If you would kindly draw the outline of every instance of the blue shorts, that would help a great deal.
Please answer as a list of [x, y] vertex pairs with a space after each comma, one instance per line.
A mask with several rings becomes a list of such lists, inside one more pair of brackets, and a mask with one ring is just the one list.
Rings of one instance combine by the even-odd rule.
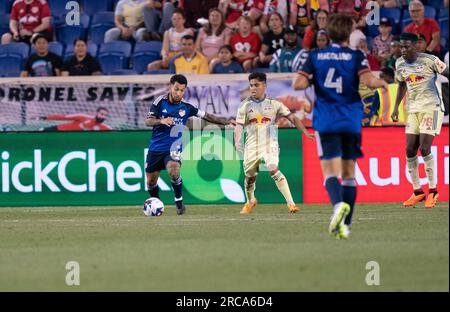
[[361, 149], [361, 133], [322, 133], [316, 132], [317, 146], [318, 150], [318, 154], [321, 160], [326, 160], [334, 158], [341, 158], [345, 160], [355, 160], [364, 156]]
[[181, 158], [174, 155], [169, 151], [165, 152], [153, 152], [149, 150], [147, 154], [146, 159], [145, 170], [147, 173], [158, 172], [162, 170], [165, 170], [168, 162], [171, 161], [177, 162], [181, 164]]

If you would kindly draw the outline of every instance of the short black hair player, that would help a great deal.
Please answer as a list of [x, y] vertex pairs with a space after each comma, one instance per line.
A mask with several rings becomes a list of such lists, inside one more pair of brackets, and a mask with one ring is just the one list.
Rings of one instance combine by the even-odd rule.
[[202, 118], [209, 122], [222, 125], [228, 125], [232, 122], [225, 118], [216, 116], [205, 112], [184, 101], [183, 96], [187, 87], [187, 77], [177, 74], [172, 76], [170, 80], [169, 93], [159, 97], [152, 104], [145, 122], [147, 126], [153, 127], [153, 131], [146, 159], [146, 169], [147, 185], [150, 196], [159, 198], [159, 189], [157, 182], [160, 175], [160, 171], [166, 169], [171, 179], [171, 183], [174, 190], [177, 214], [184, 214], [186, 209], [183, 203], [182, 192], [182, 179], [180, 174], [182, 145], [182, 135], [183, 129], [190, 117], [195, 116]]

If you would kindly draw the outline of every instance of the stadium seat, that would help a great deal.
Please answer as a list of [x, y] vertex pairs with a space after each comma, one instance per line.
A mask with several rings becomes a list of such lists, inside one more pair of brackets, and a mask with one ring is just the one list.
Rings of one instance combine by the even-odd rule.
[[1, 13], [0, 11], [0, 36], [1, 36], [5, 33], [9, 32], [9, 22], [10, 14]]
[[114, 12], [106, 11], [102, 12], [99, 12], [92, 16], [92, 23], [93, 25], [100, 24], [110, 24], [114, 26], [114, 21], [115, 17], [114, 16]]
[[14, 42], [4, 45], [0, 45], [0, 54], [19, 54], [24, 59], [28, 58], [30, 50], [30, 46], [25, 43], [23, 43], [19, 42], [19, 43]]
[[77, 0], [48, 0], [49, 5], [51, 13], [54, 16], [61, 16], [65, 15], [68, 11], [67, 9], [66, 11], [66, 6], [67, 2], [72, 1], [80, 2]]
[[8, 4], [9, 6], [9, 1], [0, 1], [0, 14], [8, 13], [10, 12], [7, 7]]
[[257, 68], [253, 68], [251, 71], [251, 72], [258, 73], [269, 73], [270, 71], [271, 70], [267, 67], [268, 68], [262, 67], [255, 67]]
[[428, 0], [427, 3], [427, 5], [432, 7], [436, 9], [437, 10], [443, 9], [444, 8], [443, 4], [443, 0]]
[[130, 42], [126, 41], [112, 41], [114, 42], [102, 43], [100, 46], [99, 53], [119, 53], [128, 58], [131, 56], [132, 46]]
[[160, 59], [160, 56], [157, 55], [152, 53], [145, 53], [140, 52], [133, 54], [132, 59], [133, 68], [137, 73], [141, 74], [146, 71], [148, 64], [156, 60]]
[[121, 69], [125, 69], [125, 58], [123, 55], [114, 53], [105, 53], [99, 55], [98, 59], [102, 69], [103, 74], [107, 75], [111, 75], [114, 72]]
[[57, 39], [58, 41], [63, 43], [66, 45], [73, 45], [73, 41], [78, 38], [83, 38], [84, 40], [84, 36], [85, 32], [83, 27], [81, 26], [74, 26], [62, 25], [57, 28]]
[[146, 71], [142, 74], [149, 75], [166, 74], [170, 74], [170, 71], [167, 69], [157, 69], [159, 70], [154, 70]]
[[97, 14], [95, 13], [105, 11], [109, 11], [111, 10], [110, 5], [110, 0], [94, 0], [96, 1], [88, 0], [81, 0], [82, 8], [83, 8], [83, 12], [87, 14], [92, 15]]
[[112, 72], [112, 75], [136, 75], [138, 74], [135, 70], [131, 69], [120, 69], [118, 70], [114, 70], [116, 71]]
[[438, 19], [440, 20], [444, 18], [448, 18], [449, 16], [449, 9], [447, 8], [445, 9], [443, 9], [439, 11], [439, 17]]
[[[86, 14], [82, 13], [81, 15], [80, 13], [80, 22], [81, 26], [85, 29], [88, 29], [90, 25], [90, 16]], [[63, 15], [59, 16], [53, 16], [53, 25], [56, 27], [66, 24], [66, 15]]]
[[401, 15], [401, 10], [398, 8], [381, 8], [380, 12], [380, 16], [383, 17], [387, 17], [391, 19], [395, 24], [399, 24], [400, 23]]
[[401, 23], [401, 30], [403, 31], [406, 27], [407, 26], [414, 21], [411, 20], [413, 19], [407, 18], [409, 19], [403, 19]]
[[136, 43], [134, 50], [134, 53], [140, 53], [138, 52], [145, 53], [155, 53], [159, 55], [160, 57], [162, 48], [162, 42], [160, 41], [149, 41], [147, 42], [140, 42]]
[[16, 77], [20, 76], [20, 73], [23, 67], [23, 59], [21, 55], [17, 54], [0, 54], [0, 69], [1, 67], [0, 75], [4, 77]]
[[439, 24], [441, 32], [440, 34], [442, 38], [446, 38], [448, 41], [449, 37], [449, 20], [448, 18], [446, 19], [441, 19], [439, 22]]
[[[424, 7], [425, 11], [425, 17], [433, 19], [437, 18], [436, 17], [436, 9], [433, 7], [425, 5]], [[409, 9], [404, 9], [403, 12], [403, 19], [410, 19]]]
[[95, 24], [90, 27], [89, 32], [89, 40], [95, 42], [96, 44], [100, 44], [104, 43], [104, 39], [106, 31], [107, 31], [113, 27], [114, 27], [114, 25], [108, 24]]

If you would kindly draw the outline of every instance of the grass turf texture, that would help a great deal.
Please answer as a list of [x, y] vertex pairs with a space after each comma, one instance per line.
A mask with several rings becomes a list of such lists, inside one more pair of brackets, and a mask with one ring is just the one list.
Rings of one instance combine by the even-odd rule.
[[[449, 234], [448, 203], [440, 203], [433, 209], [424, 209], [421, 202], [421, 207], [405, 208], [398, 204], [360, 204], [355, 214], [352, 235], [348, 241], [330, 239], [327, 230], [331, 209], [328, 205], [302, 205], [300, 214], [289, 214], [285, 205], [258, 205], [250, 216], [239, 215], [240, 205], [188, 206], [187, 215], [177, 216], [174, 206], [167, 206], [163, 216], [150, 218], [143, 215], [140, 207], [0, 208], [0, 291], [449, 291]], [[65, 283], [67, 262], [73, 260], [80, 263], [80, 286], [69, 287]], [[368, 271], [365, 264], [370, 261], [377, 261], [380, 266], [380, 286], [368, 286], [365, 281]]]

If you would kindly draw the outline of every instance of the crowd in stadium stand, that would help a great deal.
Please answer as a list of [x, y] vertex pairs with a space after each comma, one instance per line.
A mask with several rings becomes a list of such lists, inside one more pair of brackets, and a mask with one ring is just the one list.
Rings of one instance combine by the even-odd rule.
[[[398, 36], [402, 31], [415, 32], [420, 38], [418, 50], [436, 55], [443, 59], [448, 55], [448, 0], [378, 0], [381, 18], [379, 25], [371, 25], [367, 0], [130, 0], [77, 0], [82, 11], [78, 23], [70, 23], [74, 18], [65, 7], [67, 0], [2, 0], [0, 6], [0, 67], [0, 77], [28, 76], [112, 74], [206, 73], [232, 73], [256, 71], [269, 72], [290, 72], [298, 70], [306, 59], [309, 51], [329, 43], [326, 28], [329, 16], [336, 13], [347, 14], [354, 17], [354, 29], [349, 43], [352, 48], [362, 50], [366, 55], [372, 70], [377, 71], [386, 67], [393, 68], [400, 53]], [[42, 59], [46, 61], [46, 68], [38, 68], [43, 65]]]

